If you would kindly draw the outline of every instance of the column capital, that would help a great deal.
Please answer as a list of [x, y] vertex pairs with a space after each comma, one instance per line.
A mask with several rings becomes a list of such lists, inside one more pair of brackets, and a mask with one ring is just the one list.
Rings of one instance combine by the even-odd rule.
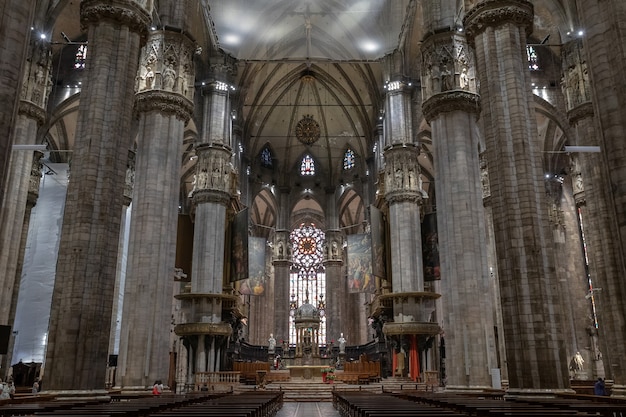
[[232, 152], [231, 148], [227, 146], [218, 144], [203, 144], [196, 146], [196, 155], [198, 156], [194, 178], [193, 188], [191, 192], [193, 204], [212, 202], [216, 202], [222, 204], [227, 204], [233, 194], [233, 189], [235, 182], [233, 167], [230, 161]]
[[135, 109], [138, 113], [146, 113], [152, 111], [156, 111], [163, 114], [174, 115], [179, 119], [187, 123], [190, 119], [193, 113], [194, 104], [189, 99], [177, 93], [158, 90], [147, 90], [136, 94]]
[[30, 101], [21, 100], [19, 103], [18, 113], [26, 116], [36, 120], [37, 124], [41, 126], [45, 123], [46, 119], [46, 112], [44, 109]]
[[143, 8], [139, 2], [131, 0], [82, 0], [80, 6], [81, 27], [85, 28], [92, 24], [96, 24], [104, 20], [110, 20], [124, 24], [133, 32], [140, 34], [143, 39], [146, 39], [148, 35], [148, 25], [151, 20], [150, 11]]
[[533, 30], [534, 6], [529, 0], [483, 0], [467, 12], [463, 20], [463, 23], [468, 41], [473, 42], [473, 39], [487, 28], [500, 26], [509, 23], [525, 28], [528, 36]]
[[384, 173], [384, 186], [385, 198], [390, 204], [398, 202], [408, 202], [421, 203], [424, 193], [422, 187], [422, 181], [420, 173], [418, 158], [420, 153], [419, 147], [415, 144], [395, 144], [385, 148], [384, 156], [386, 161]]
[[480, 104], [480, 96], [477, 94], [461, 90], [454, 90], [437, 94], [432, 96], [422, 104], [422, 109], [424, 116], [429, 123], [441, 113], [456, 111], [461, 111], [474, 114], [478, 117], [481, 109]]
[[569, 121], [570, 125], [574, 125], [583, 119], [590, 118], [594, 116], [594, 110], [592, 102], [588, 101], [572, 109], [567, 112], [567, 117]]

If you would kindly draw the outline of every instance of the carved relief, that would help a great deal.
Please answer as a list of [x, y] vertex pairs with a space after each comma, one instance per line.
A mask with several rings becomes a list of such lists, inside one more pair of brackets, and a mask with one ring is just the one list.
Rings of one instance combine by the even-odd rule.
[[49, 94], [52, 88], [52, 78], [51, 74], [52, 60], [52, 56], [49, 44], [43, 42], [38, 39], [31, 40], [29, 52], [24, 69], [21, 96], [21, 100], [30, 102], [41, 109], [46, 109]]
[[385, 196], [388, 200], [391, 198], [395, 200], [399, 198], [403, 200], [407, 199], [420, 201], [422, 196], [421, 189], [420, 169], [418, 161], [419, 151], [417, 147], [407, 147], [403, 146], [386, 149], [385, 154], [386, 160], [384, 182]]
[[193, 194], [194, 202], [196, 202], [196, 197], [204, 192], [206, 194], [207, 191], [219, 194], [223, 197], [218, 198], [226, 198], [231, 195], [231, 186], [233, 166], [230, 162], [230, 149], [223, 147], [200, 146], [195, 149], [198, 156], [196, 167], [196, 176]]
[[564, 45], [562, 66], [563, 70], [563, 76], [561, 80], [561, 86], [567, 102], [567, 109], [570, 110], [577, 107], [583, 103], [590, 101], [590, 90], [588, 69], [584, 56], [583, 46], [581, 40], [575, 40]]
[[441, 34], [433, 35], [424, 41], [421, 60], [422, 64], [422, 75], [421, 79], [423, 99], [427, 99], [432, 95], [452, 90], [460, 89], [472, 92], [477, 92], [476, 77], [472, 55], [464, 37], [456, 33], [449, 32]]
[[193, 86], [195, 78], [193, 60], [195, 46], [189, 38], [182, 34], [163, 31], [152, 32], [150, 39], [143, 49], [135, 85], [136, 92], [155, 89], [181, 94], [189, 100], [193, 100], [194, 91]]

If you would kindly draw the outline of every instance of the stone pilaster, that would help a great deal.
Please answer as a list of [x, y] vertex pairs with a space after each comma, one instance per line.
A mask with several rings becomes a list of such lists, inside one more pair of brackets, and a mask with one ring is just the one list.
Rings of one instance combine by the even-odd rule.
[[[156, 80], [137, 94], [136, 108], [139, 116], [139, 130], [137, 144], [135, 170], [135, 181], [129, 242], [128, 264], [124, 295], [124, 302], [118, 374], [122, 387], [145, 387], [160, 379], [166, 381], [169, 371], [171, 312], [167, 307], [173, 298], [173, 292], [179, 198], [180, 194], [180, 165], [185, 126], [193, 112], [193, 88], [189, 89], [188, 84], [193, 85], [193, 57], [194, 43], [186, 36], [176, 31], [152, 31], [140, 62], [147, 63], [158, 70]], [[137, 328], [137, 323], [145, 323]]]
[[[13, 325], [12, 321], [14, 312], [10, 310], [12, 303], [12, 298], [17, 296], [19, 285], [19, 278], [16, 273], [21, 241], [15, 237], [20, 236], [24, 221], [32, 169], [34, 152], [30, 150], [22, 150], [18, 149], [8, 153], [11, 155], [8, 173], [6, 192], [2, 194], [2, 218], [8, 220], [0, 222], [0, 285], [4, 289], [0, 295], [0, 323], [6, 325]], [[35, 145], [38, 137], [38, 130], [45, 122], [46, 118], [45, 107], [51, 86], [50, 79], [51, 56], [49, 44], [44, 43], [39, 39], [30, 42], [28, 56], [24, 68], [18, 113], [12, 138], [15, 145]]]
[[[7, 59], [0, 60], [0, 70], [3, 75], [0, 81], [0, 103], [1, 109], [0, 116], [0, 196], [4, 196], [11, 187], [8, 181], [10, 159], [13, 141], [13, 131], [17, 121], [18, 106], [20, 101], [20, 82], [24, 76], [24, 67], [28, 54], [28, 42], [30, 35], [34, 12], [38, 2], [34, 0], [6, 0], [0, 7], [0, 32], [4, 34], [0, 39], [0, 51]], [[8, 217], [0, 210], [2, 223], [13, 222], [14, 218]]]
[[593, 216], [598, 222], [594, 228], [597, 235], [591, 237], [591, 249], [590, 270], [595, 288], [603, 288], [596, 295], [598, 319], [598, 329], [607, 378], [614, 380], [613, 395], [626, 396], [626, 305], [623, 301], [626, 296], [626, 289], [623, 278], [626, 274], [626, 183], [626, 170], [624, 164], [626, 149], [623, 138], [626, 134], [626, 101], [622, 92], [625, 85], [624, 76], [626, 61], [623, 50], [614, 46], [624, 44], [626, 40], [620, 26], [626, 11], [626, 4], [617, 0], [603, 1], [593, 0], [588, 2], [576, 1], [581, 17], [581, 25], [585, 30], [583, 38], [584, 57], [589, 73], [594, 117], [578, 122], [576, 128], [580, 133], [578, 140], [586, 144], [600, 146], [600, 154], [584, 154], [584, 165], [588, 167], [587, 175], [583, 175], [586, 205], [587, 218]]
[[479, 76], [483, 124], [485, 128], [486, 157], [489, 169], [490, 203], [492, 210], [503, 315], [510, 391], [512, 395], [549, 390], [564, 390], [569, 386], [565, 348], [562, 334], [558, 288], [555, 284], [556, 279], [551, 235], [548, 228], [541, 156], [536, 139], [537, 131], [530, 80], [526, 60], [526, 38], [532, 27], [534, 13], [532, 3], [526, 0], [483, 0], [468, 11], [463, 21], [469, 39], [474, 43], [476, 56], [476, 71]]
[[[493, 311], [487, 259], [487, 250], [480, 165], [477, 119], [480, 109], [479, 97], [475, 92], [472, 61], [465, 38], [454, 32], [445, 32], [428, 38], [423, 42], [424, 55], [434, 61], [424, 60], [423, 65], [428, 69], [438, 67], [440, 76], [436, 83], [442, 91], [432, 94], [423, 104], [424, 115], [432, 127], [436, 178], [442, 179], [437, 182], [437, 227], [439, 238], [439, 251], [441, 262], [441, 286], [443, 318], [443, 328], [445, 332], [447, 390], [478, 390], [491, 387], [491, 369], [497, 367], [495, 340], [493, 330]], [[473, 75], [471, 84], [468, 73]]]
[[72, 178], [68, 187], [52, 305], [46, 363], [46, 390], [100, 390], [105, 380], [113, 299], [115, 284], [120, 225], [124, 200], [123, 196], [128, 152], [134, 138], [130, 136], [134, 98], [134, 83], [141, 44], [145, 40], [151, 11], [143, 7], [144, 1], [118, 0], [86, 0], [81, 2], [81, 21], [87, 32], [89, 51], [83, 83], [72, 166]]

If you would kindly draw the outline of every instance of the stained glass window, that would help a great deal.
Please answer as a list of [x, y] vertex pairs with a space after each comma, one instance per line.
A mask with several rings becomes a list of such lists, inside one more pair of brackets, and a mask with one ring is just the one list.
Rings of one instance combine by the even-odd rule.
[[301, 164], [301, 169], [300, 171], [301, 175], [306, 176], [314, 176], [315, 174], [315, 164], [313, 159], [310, 154], [309, 156], [308, 154], [303, 157]]
[[[294, 300], [299, 306], [307, 302], [317, 307], [319, 302], [325, 297], [325, 273], [323, 265], [323, 249], [325, 238], [324, 232], [311, 223], [307, 224], [302, 223], [299, 228], [293, 230], [290, 236], [291, 245], [293, 249], [292, 259], [293, 267], [290, 276], [290, 294], [294, 295]], [[319, 340], [322, 345], [326, 345], [326, 317], [321, 317], [319, 332]], [[294, 317], [290, 317], [289, 328], [289, 341], [291, 345], [296, 342], [296, 333]]]
[[85, 67], [85, 63], [87, 52], [87, 46], [85, 45], [79, 45], [79, 46], [75, 55], [75, 59], [74, 68], [77, 69], [84, 69]]
[[347, 149], [344, 155], [343, 162], [343, 169], [345, 170], [349, 170], [353, 168], [355, 164], [355, 156], [354, 152], [350, 149]]
[[539, 68], [538, 61], [538, 57], [534, 47], [531, 46], [527, 46], [527, 53], [529, 65], [529, 69], [532, 70], [538, 70]]
[[272, 167], [272, 157], [271, 150], [267, 146], [262, 149], [260, 156], [261, 158], [261, 162], [262, 166], [267, 167]]

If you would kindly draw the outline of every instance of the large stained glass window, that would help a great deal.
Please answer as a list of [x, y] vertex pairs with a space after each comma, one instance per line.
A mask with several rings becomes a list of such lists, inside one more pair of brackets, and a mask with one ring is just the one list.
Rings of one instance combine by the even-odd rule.
[[272, 156], [270, 148], [266, 145], [262, 150], [260, 155], [261, 159], [261, 162], [262, 166], [270, 168], [271, 166], [272, 168]]
[[355, 165], [355, 156], [354, 151], [350, 150], [352, 149], [347, 149], [344, 155], [343, 162], [343, 168], [344, 170], [348, 170], [352, 169]]
[[527, 58], [528, 56], [529, 69], [534, 71], [535, 70], [539, 70], [538, 59], [538, 57], [535, 48], [532, 46], [527, 46]]
[[303, 157], [301, 164], [301, 168], [300, 172], [302, 176], [314, 176], [315, 174], [315, 164], [313, 159], [311, 155], [308, 154]]
[[[290, 293], [295, 307], [307, 302], [317, 307], [325, 297], [326, 284], [325, 279], [325, 271], [323, 265], [323, 249], [325, 238], [324, 232], [311, 223], [307, 224], [303, 223], [297, 229], [293, 230], [290, 236], [291, 245], [293, 249], [292, 259], [293, 265], [290, 275]], [[320, 344], [326, 345], [326, 317], [321, 317], [319, 332]], [[296, 341], [296, 332], [294, 318], [290, 315], [289, 330], [289, 343], [293, 345]]]
[[75, 59], [74, 68], [77, 69], [84, 69], [85, 67], [85, 63], [87, 52], [87, 46], [85, 45], [80, 45], [77, 50], [76, 54], [75, 55]]

